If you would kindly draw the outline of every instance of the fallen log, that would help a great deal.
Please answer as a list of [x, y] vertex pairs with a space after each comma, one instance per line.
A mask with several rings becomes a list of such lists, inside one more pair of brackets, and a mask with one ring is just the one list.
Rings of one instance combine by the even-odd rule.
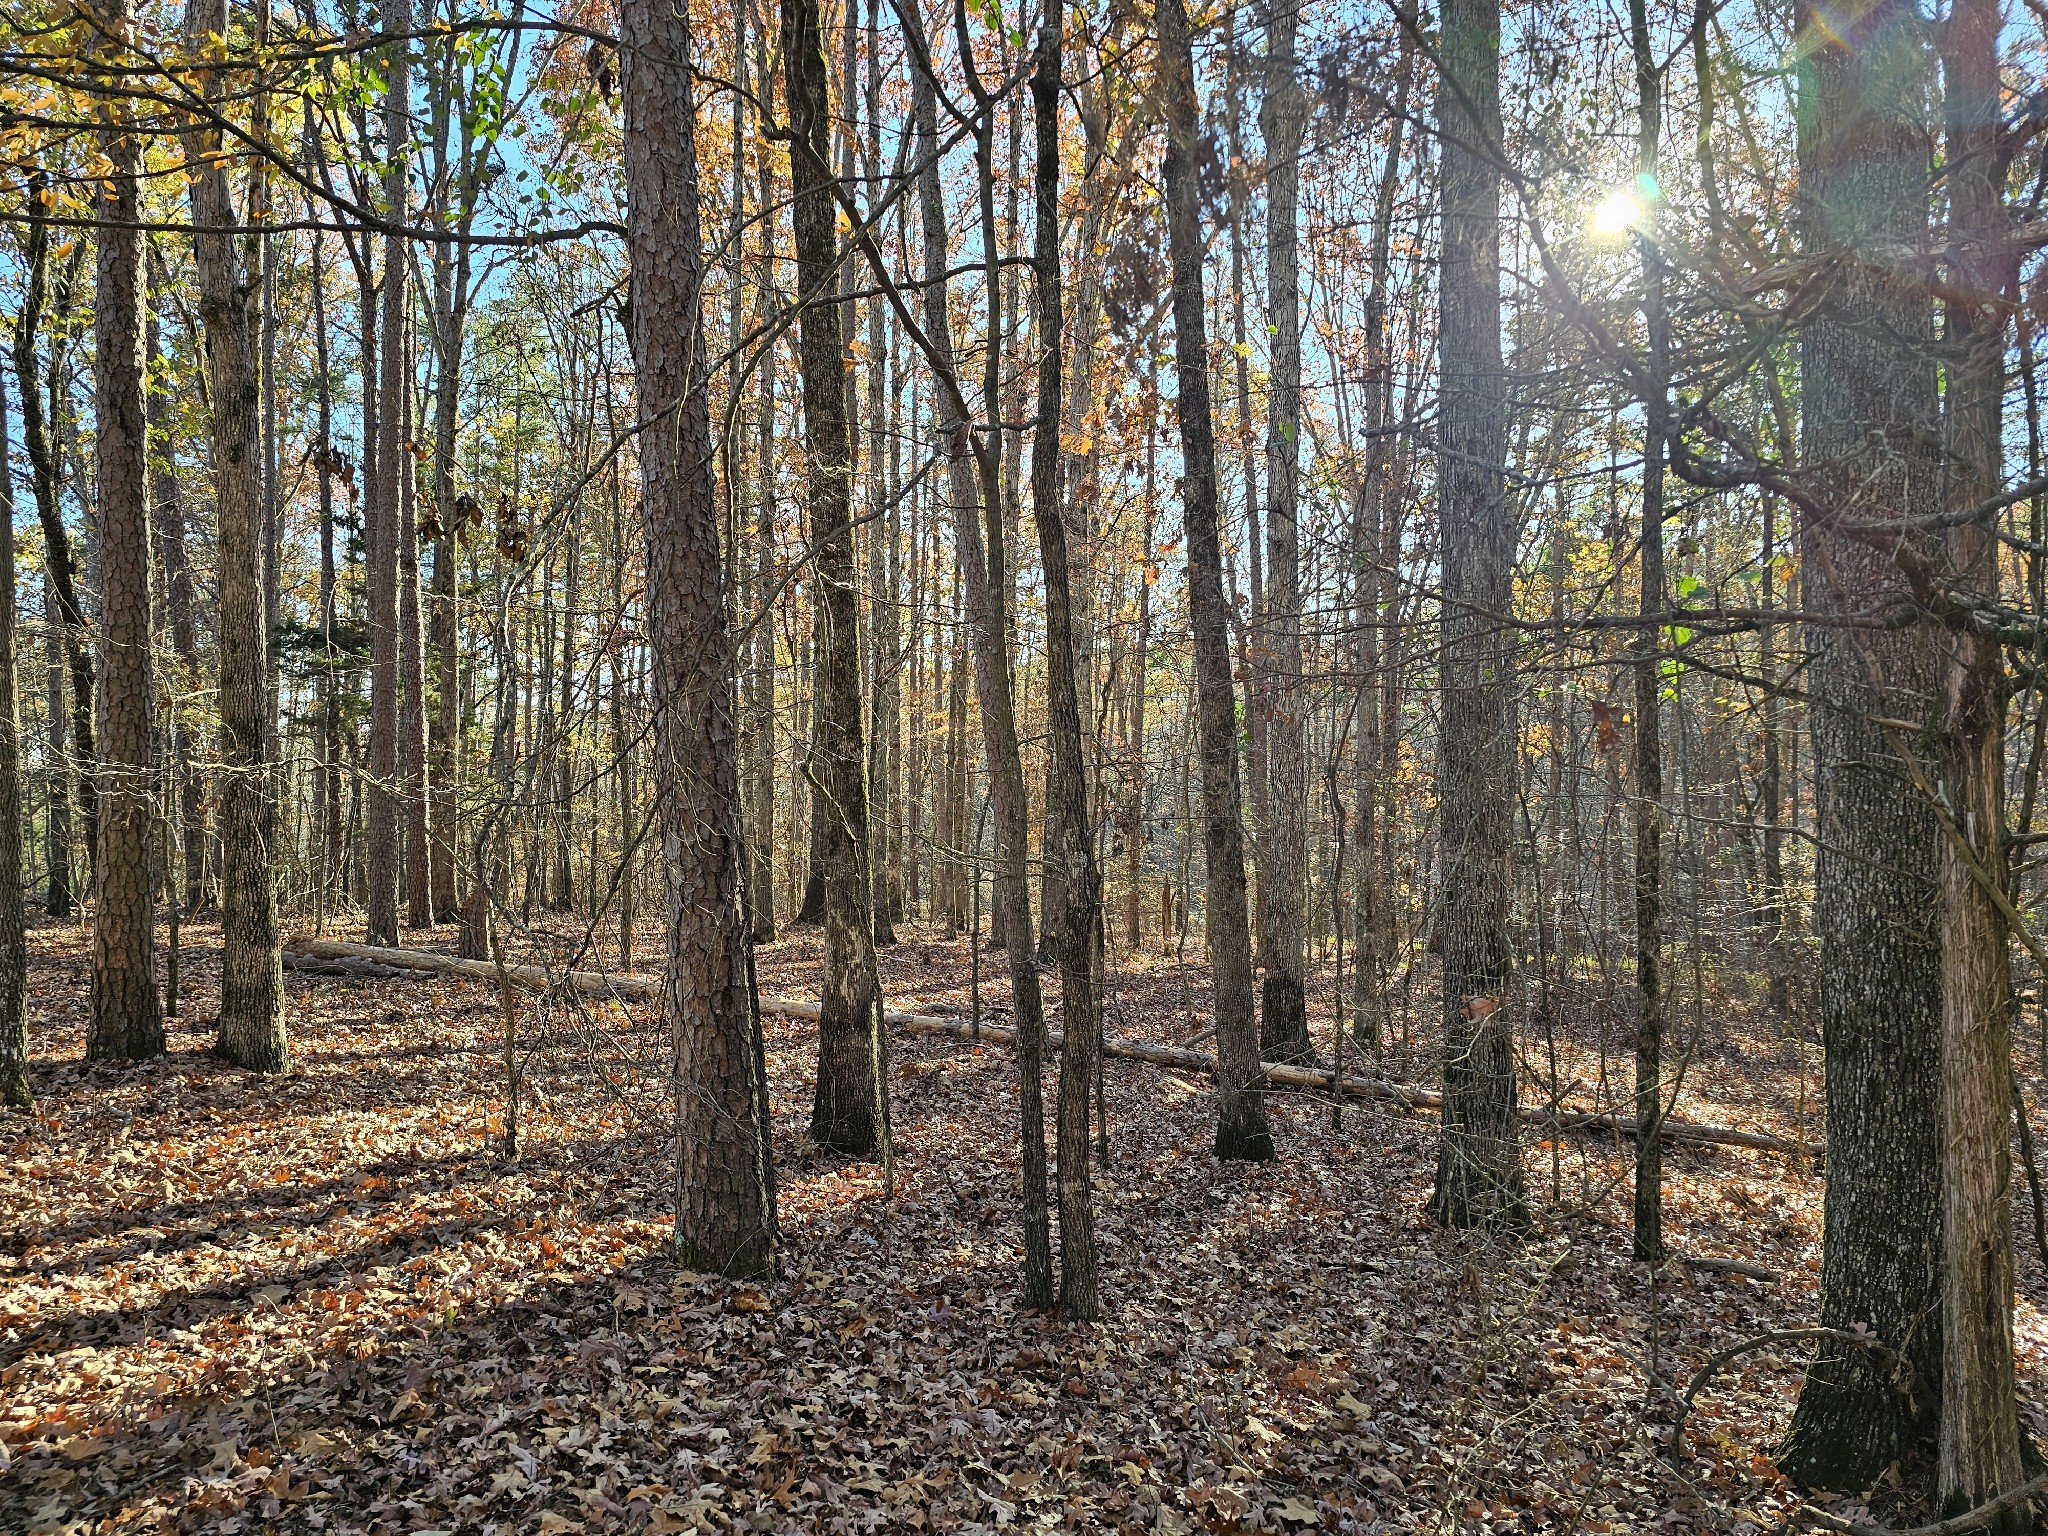
[[[498, 984], [498, 971], [492, 962], [464, 960], [434, 952], [301, 938], [288, 947], [296, 953], [319, 958], [355, 958], [397, 967]], [[642, 974], [575, 971], [552, 973], [536, 965], [507, 966], [510, 980], [533, 992], [564, 984], [586, 995], [625, 997], [657, 996], [662, 986], [660, 978]], [[1660, 1125], [1660, 1136], [1674, 1142], [1735, 1146], [1775, 1152], [1819, 1155], [1822, 1149], [1813, 1144], [1763, 1133], [1700, 1125], [1666, 1118]], [[891, 1009], [885, 1012], [886, 1024], [905, 1033], [1014, 1046], [1015, 1028], [991, 1024], [976, 1026], [954, 1018]], [[1104, 1055], [1213, 1077], [1217, 1066], [1213, 1054], [1187, 1048], [1105, 1038]], [[1525, 1123], [1545, 1129], [1603, 1132], [1633, 1138], [1639, 1129], [1633, 1116], [1521, 1106], [1518, 1113]], [[1390, 1102], [1411, 1110], [1441, 1110], [1442, 1094], [1436, 1090], [1346, 1074], [1341, 1086], [1345, 1096]], [[1330, 1070], [1278, 1063], [1264, 1063], [1267, 1085], [1328, 1093], [1336, 1090], [1335, 1075]], [[819, 1004], [762, 995], [759, 1006], [764, 1014], [816, 1021]], [[1064, 1033], [1049, 1028], [1045, 1044], [1049, 1052], [1061, 1049]]]

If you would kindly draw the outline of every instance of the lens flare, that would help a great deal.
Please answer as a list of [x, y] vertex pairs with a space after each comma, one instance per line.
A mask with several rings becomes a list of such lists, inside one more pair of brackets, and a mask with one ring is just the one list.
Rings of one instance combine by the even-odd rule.
[[1627, 189], [1615, 189], [1604, 196], [1589, 212], [1587, 222], [1588, 232], [1596, 241], [1612, 244], [1622, 243], [1640, 226], [1646, 212], [1646, 204], [1637, 192]]

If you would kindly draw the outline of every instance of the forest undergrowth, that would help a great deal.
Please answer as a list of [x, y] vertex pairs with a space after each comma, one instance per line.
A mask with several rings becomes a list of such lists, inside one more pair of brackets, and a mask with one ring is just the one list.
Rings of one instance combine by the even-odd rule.
[[[3, 1121], [8, 1194], [0, 1229], [0, 1522], [5, 1531], [662, 1532], [708, 1531], [1765, 1531], [1798, 1502], [1766, 1456], [1788, 1419], [1804, 1356], [1797, 1342], [1746, 1354], [1701, 1391], [1676, 1458], [1651, 1366], [1682, 1389], [1705, 1360], [1748, 1337], [1812, 1323], [1820, 1253], [1821, 1172], [1805, 1157], [1691, 1144], [1669, 1148], [1666, 1229], [1677, 1257], [1656, 1277], [1629, 1261], [1628, 1148], [1585, 1135], [1524, 1145], [1538, 1236], [1501, 1248], [1426, 1223], [1437, 1122], [1387, 1106], [1296, 1095], [1269, 1100], [1281, 1158], [1261, 1167], [1216, 1162], [1208, 1082], [1112, 1059], [1105, 1078], [1112, 1161], [1097, 1198], [1106, 1318], [1080, 1329], [1019, 1312], [1014, 1058], [999, 1046], [894, 1039], [895, 1196], [885, 1200], [880, 1167], [821, 1154], [806, 1141], [815, 1027], [767, 1020], [784, 1253], [775, 1284], [734, 1287], [665, 1262], [670, 1176], [657, 1043], [626, 1013], [523, 1006], [520, 1156], [507, 1159], [501, 999], [485, 984], [286, 975], [296, 1070], [267, 1080], [211, 1058], [218, 934], [188, 929], [187, 1004], [162, 1059], [136, 1068], [87, 1067], [80, 1058], [89, 945], [82, 929], [44, 926], [29, 936], [37, 1116]], [[1815, 1138], [1783, 1036], [1730, 1004], [1688, 1069], [1681, 1118]], [[1204, 1012], [1200, 971], [1156, 958], [1111, 968], [1110, 1031], [1178, 1043]], [[967, 1008], [965, 941], [917, 930], [880, 957], [892, 1007]], [[759, 951], [763, 993], [803, 997], [816, 978], [817, 935], [802, 932]], [[2022, 1402], [2048, 1357], [2030, 1230], [2020, 1242]], [[1565, 1009], [1559, 1061], [1587, 1084], [1597, 1045]], [[1395, 1079], [1429, 1080], [1426, 1041], [1380, 1064]], [[1000, 956], [982, 962], [987, 1018], [1003, 1022]]]

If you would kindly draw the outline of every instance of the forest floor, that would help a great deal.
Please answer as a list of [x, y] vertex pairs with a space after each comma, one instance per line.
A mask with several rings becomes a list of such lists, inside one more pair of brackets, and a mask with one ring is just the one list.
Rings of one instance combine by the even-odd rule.
[[[767, 1025], [786, 1269], [774, 1285], [736, 1287], [677, 1271], [663, 1259], [671, 1162], [660, 1126], [660, 1045], [644, 1018], [527, 1004], [521, 1157], [501, 1155], [506, 1099], [498, 996], [473, 983], [286, 976], [294, 1072], [264, 1080], [211, 1059], [218, 931], [188, 928], [186, 1007], [163, 1059], [132, 1070], [84, 1065], [88, 936], [54, 925], [31, 933], [30, 1015], [37, 1115], [0, 1117], [0, 1531], [309, 1530], [341, 1532], [1098, 1531], [1752, 1532], [1773, 1529], [1796, 1501], [1767, 1460], [1799, 1383], [1799, 1346], [1750, 1355], [1703, 1391], [1675, 1463], [1661, 1455], [1671, 1416], [1645, 1384], [1651, 1360], [1680, 1384], [1715, 1350], [1814, 1317], [1821, 1183], [1809, 1158], [1723, 1147], [1670, 1147], [1667, 1227], [1679, 1254], [1742, 1260], [1771, 1278], [1671, 1265], [1657, 1278], [1629, 1261], [1627, 1149], [1594, 1137], [1530, 1138], [1525, 1159], [1539, 1234], [1506, 1247], [1445, 1234], [1425, 1221], [1437, 1120], [1355, 1101], [1334, 1130], [1328, 1099], [1269, 1098], [1280, 1158], [1260, 1167], [1213, 1160], [1209, 1084], [1127, 1061], [1106, 1068], [1112, 1160], [1096, 1191], [1106, 1318], [1074, 1329], [1020, 1311], [1015, 1060], [999, 1047], [898, 1037], [895, 1050], [896, 1195], [885, 1200], [879, 1168], [822, 1155], [806, 1143], [814, 1030], [784, 1019]], [[1809, 1138], [1818, 1132], [1798, 1046], [1729, 1008], [1689, 1065], [1682, 1117]], [[1200, 973], [1154, 957], [1114, 968], [1111, 1032], [1179, 1042], [1206, 1013]], [[966, 1006], [965, 943], [919, 931], [882, 955], [891, 1006]], [[760, 952], [763, 992], [814, 997], [818, 941], [803, 931]], [[1561, 1072], [1597, 1084], [1597, 1029], [1583, 1019], [1561, 1031]], [[2023, 1393], [2032, 1400], [2048, 1351], [2042, 1315], [2022, 1298]], [[1380, 1063], [1389, 1077], [1428, 1080], [1421, 1047]], [[998, 954], [984, 955], [991, 1018], [1007, 992]], [[2022, 1290], [2042, 1295], [2040, 1267], [2022, 1251]]]

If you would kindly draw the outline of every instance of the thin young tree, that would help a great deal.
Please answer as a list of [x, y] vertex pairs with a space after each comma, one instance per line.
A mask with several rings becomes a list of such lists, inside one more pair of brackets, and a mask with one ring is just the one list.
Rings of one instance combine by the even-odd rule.
[[1305, 94], [1297, 77], [1296, 43], [1299, 0], [1267, 0], [1267, 53], [1260, 119], [1267, 161], [1267, 293], [1270, 372], [1265, 453], [1268, 488], [1263, 643], [1266, 678], [1266, 765], [1268, 792], [1260, 862], [1263, 910], [1260, 1047], [1264, 1059], [1303, 1063], [1315, 1057], [1306, 1021], [1307, 774], [1300, 576], [1299, 494], [1302, 373], [1299, 291], [1299, 162], [1306, 118]]
[[855, 564], [851, 521], [852, 469], [840, 305], [825, 299], [838, 285], [837, 202], [830, 160], [829, 115], [822, 14], [815, 0], [781, 0], [780, 19], [793, 191], [790, 209], [800, 290], [807, 298], [798, 318], [798, 354], [805, 441], [804, 485], [813, 559], [814, 684], [816, 720], [807, 772], [814, 794], [816, 869], [821, 878], [826, 964], [821, 996], [819, 1058], [810, 1135], [823, 1146], [860, 1157], [886, 1151], [887, 1131], [881, 1112], [886, 1072], [870, 913], [870, 875]]
[[1630, 0], [1630, 31], [1638, 97], [1637, 179], [1644, 201], [1637, 241], [1642, 269], [1644, 326], [1648, 345], [1641, 495], [1639, 609], [1644, 621], [1635, 638], [1633, 771], [1634, 895], [1638, 1016], [1636, 1026], [1634, 1099], [1638, 1128], [1633, 1196], [1633, 1257], [1640, 1263], [1663, 1260], [1661, 1139], [1656, 1130], [1663, 1106], [1662, 857], [1663, 840], [1661, 698], [1664, 685], [1658, 617], [1665, 605], [1663, 550], [1665, 440], [1669, 429], [1668, 340], [1662, 252], [1655, 227], [1661, 130], [1663, 80], [1652, 45], [1646, 0]]
[[[402, 516], [409, 456], [404, 436], [404, 406], [410, 387], [407, 329], [410, 264], [402, 237], [393, 229], [385, 234], [379, 324], [376, 489], [366, 533], [369, 631], [371, 639], [371, 699], [365, 859], [367, 936], [371, 944], [392, 945], [399, 941], [399, 883], [401, 848], [401, 712], [405, 709], [401, 671], [403, 655], [400, 604]], [[407, 216], [409, 179], [411, 0], [396, 0], [380, 10], [385, 36], [385, 60], [383, 213], [401, 224]]]
[[1206, 935], [1214, 975], [1218, 1112], [1215, 1147], [1218, 1157], [1265, 1161], [1275, 1151], [1266, 1121], [1254, 1006], [1238, 754], [1238, 724], [1229, 648], [1229, 615], [1218, 523], [1214, 427], [1210, 398], [1198, 165], [1201, 121], [1185, 0], [1162, 0], [1156, 11], [1166, 134], [1163, 174], [1170, 256], [1178, 423], [1182, 440], [1184, 525], [1199, 728], [1199, 757], [1208, 876]]
[[1060, 425], [1062, 418], [1062, 288], [1059, 191], [1059, 114], [1065, 9], [1060, 0], [1049, 0], [1041, 26], [1032, 81], [1036, 143], [1034, 266], [1040, 361], [1030, 480], [1044, 582], [1047, 625], [1047, 701], [1052, 745], [1047, 797], [1059, 807], [1046, 823], [1058, 832], [1058, 845], [1047, 852], [1062, 865], [1063, 880], [1047, 883], [1064, 897], [1064, 911], [1044, 914], [1048, 926], [1058, 925], [1064, 1031], [1056, 1114], [1057, 1184], [1060, 1219], [1060, 1315], [1072, 1321], [1091, 1321], [1101, 1312], [1090, 1183], [1090, 1094], [1100, 1030], [1095, 964], [1101, 921], [1101, 882], [1095, 856], [1079, 701], [1068, 539], [1062, 503]]
[[26, 965], [22, 879], [23, 801], [20, 770], [15, 640], [16, 569], [13, 524], [14, 500], [7, 396], [4, 373], [0, 373], [0, 1103], [25, 1110], [34, 1107], [29, 1075], [25, 1004]]

